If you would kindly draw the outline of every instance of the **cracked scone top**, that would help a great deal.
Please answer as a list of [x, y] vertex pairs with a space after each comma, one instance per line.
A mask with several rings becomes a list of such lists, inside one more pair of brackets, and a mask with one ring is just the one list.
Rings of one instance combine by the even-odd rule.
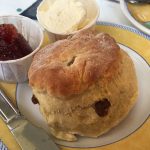
[[[46, 47], [38, 52], [35, 57], [29, 72], [30, 84], [34, 87], [41, 89], [46, 92], [56, 97], [65, 97], [70, 96], [74, 94], [79, 94], [83, 92], [100, 77], [105, 76], [109, 73], [110, 75], [115, 71], [114, 67], [118, 67], [118, 62], [120, 59], [120, 50], [119, 48], [111, 37], [104, 33], [97, 34], [92, 31], [84, 31], [72, 37], [72, 38], [60, 41]], [[112, 70], [110, 71], [108, 72], [108, 70]]]
[[110, 129], [115, 126], [126, 116], [133, 106], [136, 100], [137, 94], [137, 82], [134, 67], [132, 61], [128, 55], [119, 48], [114, 39], [105, 33], [100, 33], [90, 30], [85, 30], [67, 39], [56, 42], [38, 51], [34, 58], [29, 71], [29, 83], [32, 88], [33, 92], [39, 103], [41, 113], [47, 121], [51, 133], [56, 137], [64, 140], [73, 141], [77, 139], [76, 134], [81, 136], [96, 137], [106, 132]]

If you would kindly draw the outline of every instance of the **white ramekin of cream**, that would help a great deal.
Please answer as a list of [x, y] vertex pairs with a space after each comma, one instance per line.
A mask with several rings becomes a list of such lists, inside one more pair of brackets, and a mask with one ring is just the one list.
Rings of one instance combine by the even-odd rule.
[[96, 22], [99, 16], [99, 7], [97, 1], [98, 0], [43, 0], [39, 6], [38, 5], [37, 14], [37, 18], [42, 27], [43, 27], [49, 32], [58, 35], [68, 35], [73, 34], [84, 29], [86, 29], [92, 27]]

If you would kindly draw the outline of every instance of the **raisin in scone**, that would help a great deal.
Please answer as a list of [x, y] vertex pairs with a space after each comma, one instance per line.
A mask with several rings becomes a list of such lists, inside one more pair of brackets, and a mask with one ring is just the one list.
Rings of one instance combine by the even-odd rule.
[[76, 135], [91, 137], [98, 137], [112, 128], [125, 118], [136, 102], [138, 90], [137, 87], [137, 81], [134, 66], [132, 61], [128, 54], [122, 50], [120, 48], [112, 37], [105, 33], [98, 33], [92, 30], [85, 30], [67, 39], [56, 42], [38, 51], [34, 58], [29, 71], [29, 83], [33, 91], [33, 93], [39, 102], [40, 110], [43, 116], [47, 121], [51, 133], [57, 138], [69, 141], [77, 140]]

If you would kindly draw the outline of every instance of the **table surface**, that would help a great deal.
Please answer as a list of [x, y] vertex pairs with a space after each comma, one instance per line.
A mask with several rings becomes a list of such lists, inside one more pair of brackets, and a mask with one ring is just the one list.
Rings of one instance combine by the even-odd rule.
[[[149, 118], [145, 124], [144, 124], [142, 128], [140, 128], [138, 132], [130, 136], [130, 138], [127, 138], [121, 141], [114, 144], [112, 149], [112, 146], [106, 146], [99, 148], [92, 148], [89, 150], [126, 150], [126, 149], [130, 150], [150, 150], [150, 144], [146, 143], [149, 141], [150, 141], [150, 120]], [[100, 21], [112, 22], [114, 23], [126, 25], [130, 26], [134, 27], [133, 26], [124, 15], [121, 10], [120, 8], [120, 4], [106, 0], [98, 0], [98, 1], [100, 8], [100, 15], [98, 19]], [[15, 141], [15, 139], [11, 135], [8, 130], [6, 124], [5, 126], [3, 122], [0, 118], [0, 139], [2, 139], [10, 149], [11, 150], [19, 150], [20, 148]], [[17, 2], [18, 3], [11, 5], [15, 7], [15, 8], [11, 7], [10, 10], [7, 4], [6, 6], [6, 2], [8, 4], [8, 0], [0, 0], [0, 3], [3, 5], [0, 5], [0, 15], [9, 14], [19, 14], [19, 12], [16, 12], [16, 8], [20, 7], [22, 8], [22, 12], [24, 10], [36, 0], [28, 0], [28, 3], [23, 5], [25, 6], [24, 7], [20, 6], [19, 7], [18, 0], [16, 0]], [[14, 100], [15, 98], [15, 94], [14, 96], [15, 90], [15, 85], [8, 85], [6, 84], [8, 87], [12, 89], [12, 90], [8, 92], [9, 95], [13, 97]], [[144, 143], [144, 140], [146, 145], [143, 149], [141, 145], [140, 148], [136, 142], [136, 140], [139, 142]], [[61, 147], [62, 150], [70, 150], [72, 149], [68, 148]], [[3, 86], [3, 85], [4, 84], [0, 85]], [[134, 142], [134, 143], [132, 142], [133, 140]], [[5, 89], [5, 84], [4, 87]], [[144, 138], [146, 137], [147, 139]], [[77, 149], [80, 150], [82, 149]]]
[[133, 26], [124, 15], [122, 11], [121, 12], [120, 4], [115, 2], [113, 2], [106, 0], [98, 0], [99, 5], [100, 9], [100, 15], [98, 19], [100, 21], [112, 22], [115, 23], [122, 24], [130, 26]]

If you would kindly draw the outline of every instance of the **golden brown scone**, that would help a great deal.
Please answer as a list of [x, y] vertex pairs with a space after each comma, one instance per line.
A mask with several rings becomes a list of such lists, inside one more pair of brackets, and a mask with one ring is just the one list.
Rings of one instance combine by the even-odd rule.
[[100, 77], [105, 76], [111, 76], [115, 70], [118, 65], [119, 58], [120, 56], [120, 52], [119, 48], [111, 37], [106, 34], [102, 33], [95, 35], [97, 34], [90, 30], [87, 32], [82, 32], [72, 37], [72, 38], [60, 41], [46, 47], [38, 52], [35, 57], [29, 72], [30, 84], [32, 86], [41, 89], [46, 92], [56, 97], [64, 97], [82, 93], [84, 91]]
[[39, 102], [41, 112], [48, 123], [51, 133], [57, 138], [70, 141], [76, 140], [75, 134], [82, 135], [80, 136], [96, 137], [106, 132], [116, 125], [126, 116], [133, 106], [136, 100], [137, 94], [137, 81], [133, 63], [130, 57], [123, 51], [119, 48], [114, 39], [107, 34], [103, 33], [97, 33], [91, 30], [85, 30], [65, 40], [59, 41], [40, 50], [35, 56], [29, 71], [29, 83], [32, 88], [34, 94]]

